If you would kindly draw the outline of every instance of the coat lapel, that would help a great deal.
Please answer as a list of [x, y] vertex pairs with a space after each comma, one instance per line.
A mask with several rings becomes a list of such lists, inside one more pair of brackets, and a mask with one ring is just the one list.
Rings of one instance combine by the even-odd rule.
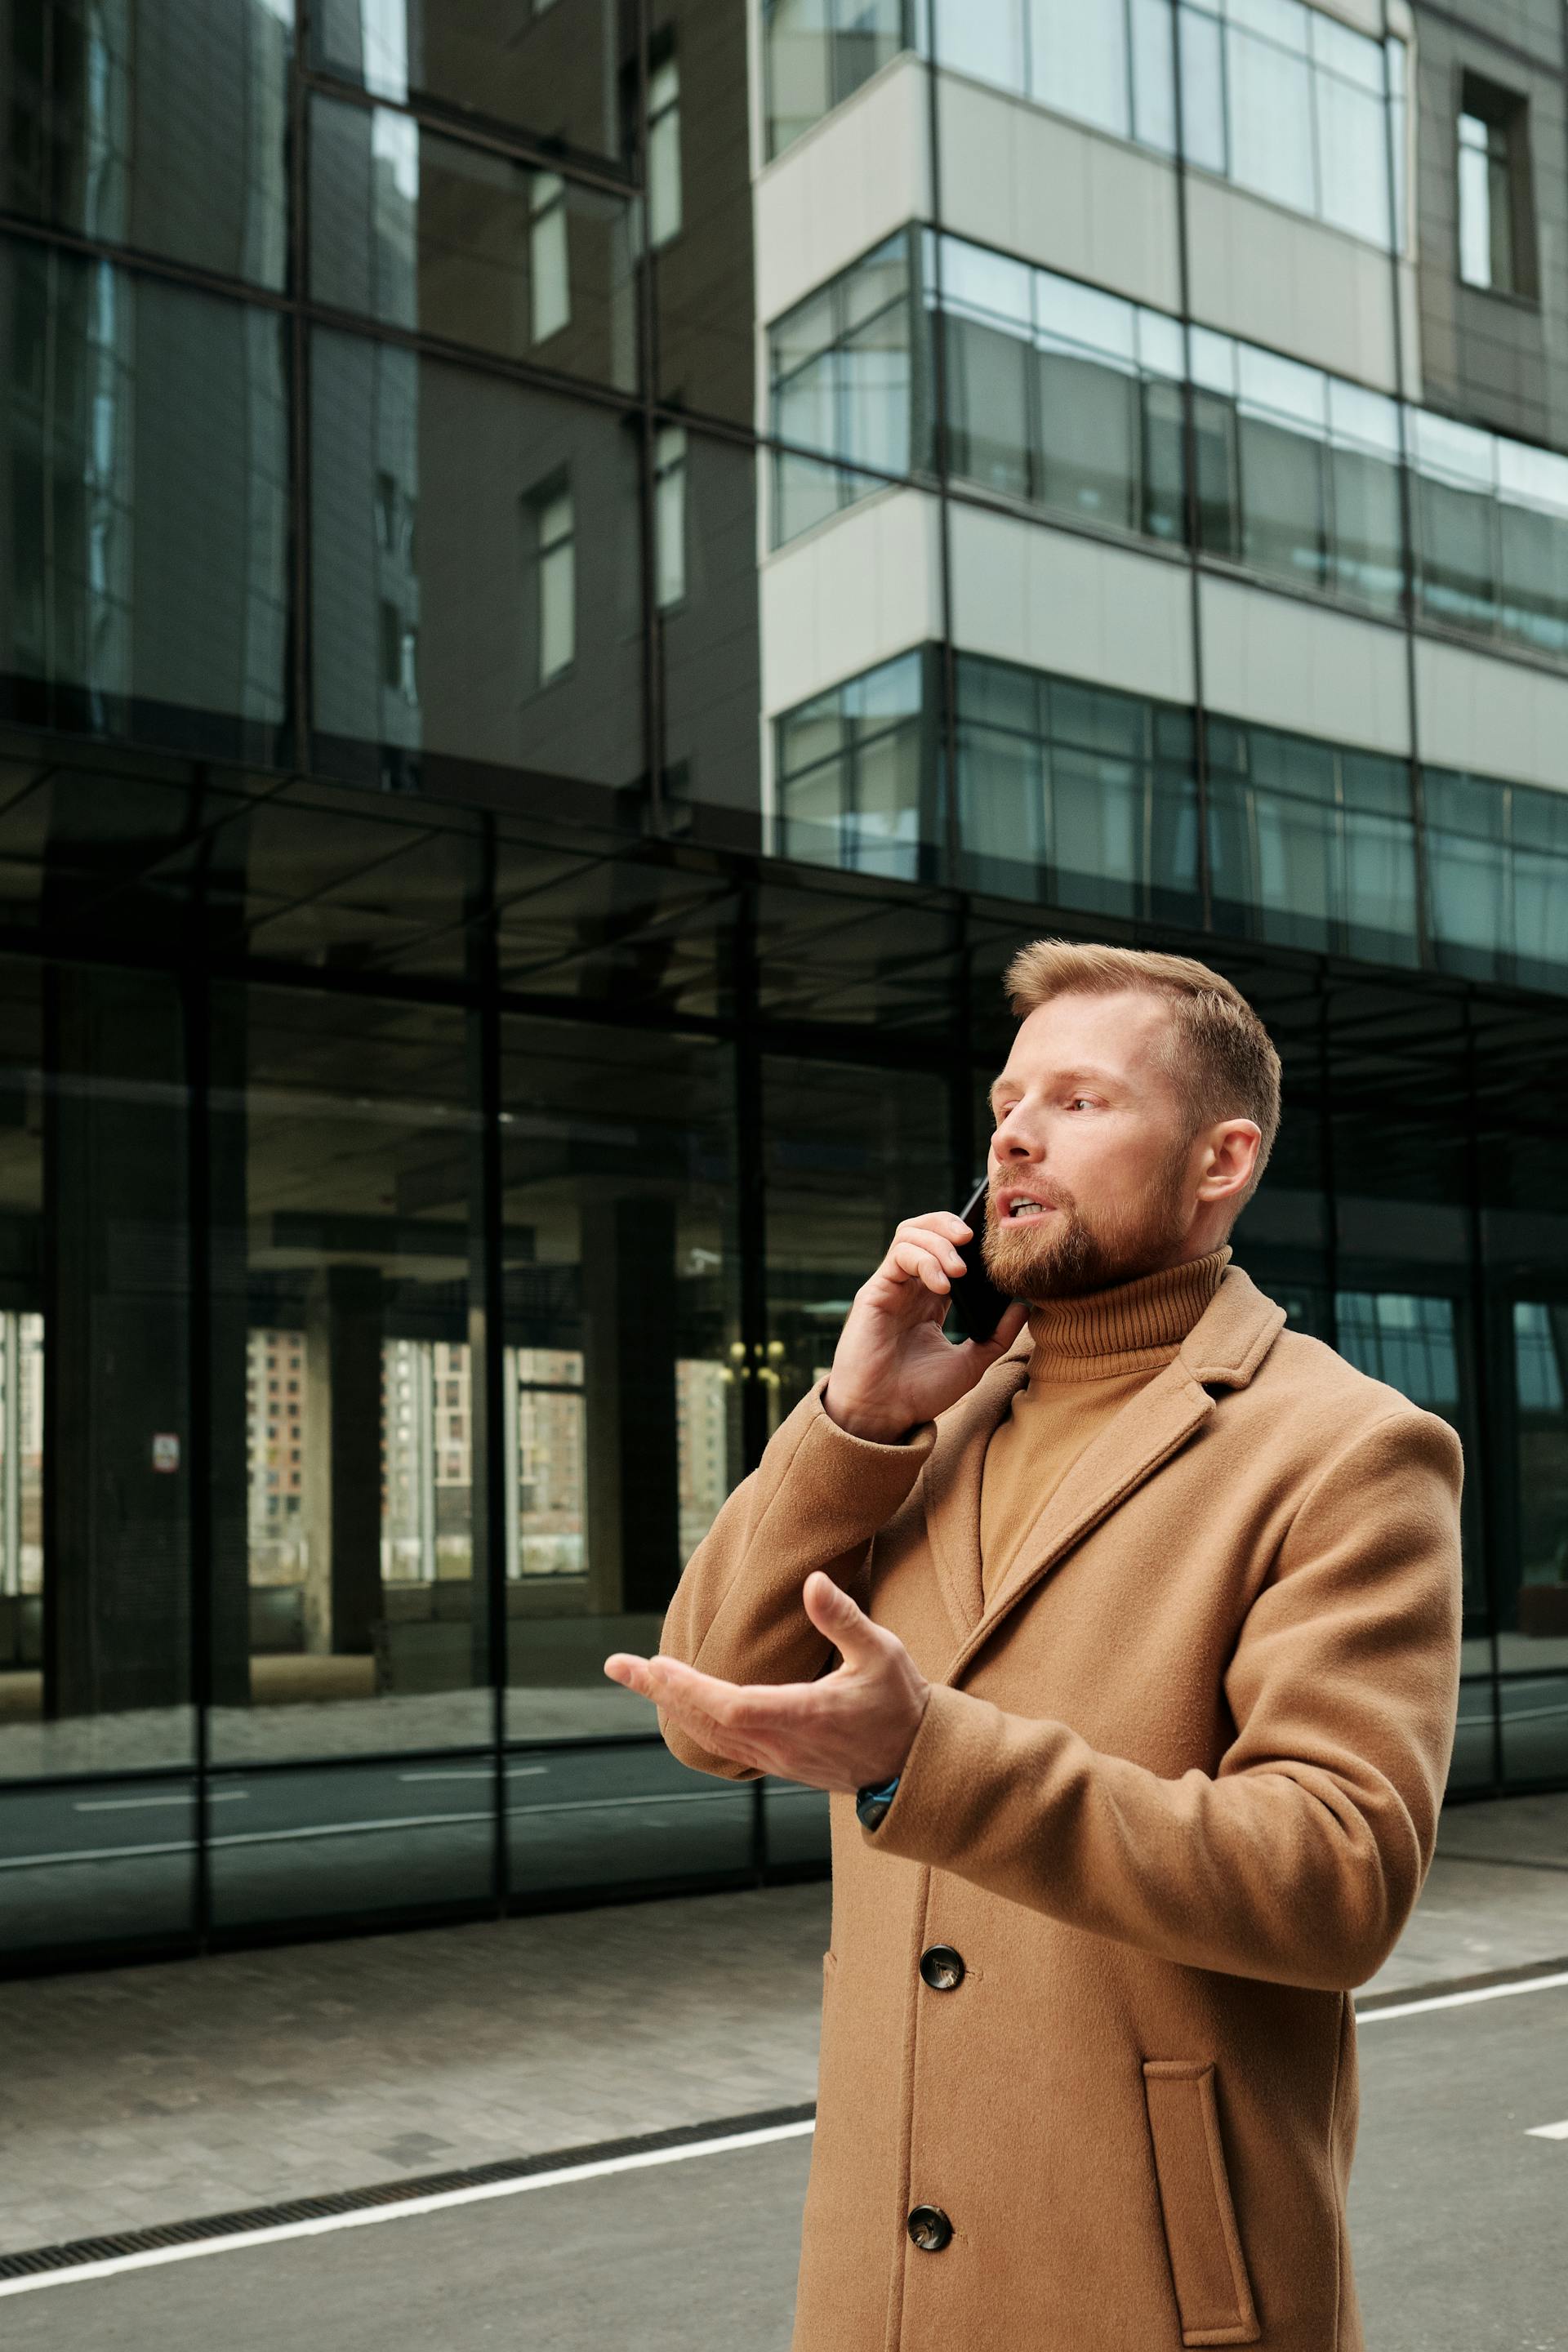
[[964, 1640], [981, 1619], [984, 1604], [980, 1535], [981, 1486], [986, 1447], [1027, 1376], [1028, 1349], [1026, 1345], [994, 1363], [944, 1420], [940, 1441], [922, 1472], [927, 1537], [939, 1583], [958, 1640]]
[[964, 1402], [975, 1407], [990, 1382], [998, 1384], [943, 1462], [935, 1509], [929, 1483], [937, 1457], [928, 1465], [928, 1529], [940, 1576], [962, 1602], [959, 1648], [942, 1680], [953, 1685], [1004, 1618], [1086, 1537], [1177, 1452], [1216, 1409], [1209, 1388], [1247, 1386], [1285, 1322], [1287, 1315], [1233, 1265], [1227, 1266], [1214, 1297], [1173, 1360], [1135, 1394], [1071, 1466], [1019, 1547], [1011, 1571], [988, 1605], [984, 1602], [980, 1555], [980, 1496], [985, 1445], [1027, 1372], [1027, 1356], [1004, 1358]]

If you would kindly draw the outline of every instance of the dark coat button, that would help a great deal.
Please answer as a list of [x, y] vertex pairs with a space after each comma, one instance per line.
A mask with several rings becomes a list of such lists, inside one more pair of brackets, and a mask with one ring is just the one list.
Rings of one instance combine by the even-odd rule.
[[922, 2251], [934, 2252], [943, 2250], [953, 2235], [952, 2226], [946, 2213], [935, 2206], [921, 2205], [910, 2211], [907, 2222], [908, 2232], [914, 2244]]
[[945, 1992], [957, 1989], [965, 1976], [965, 1963], [955, 1948], [938, 1944], [928, 1948], [921, 1956], [919, 1965], [920, 1973], [926, 1985], [933, 1990]]

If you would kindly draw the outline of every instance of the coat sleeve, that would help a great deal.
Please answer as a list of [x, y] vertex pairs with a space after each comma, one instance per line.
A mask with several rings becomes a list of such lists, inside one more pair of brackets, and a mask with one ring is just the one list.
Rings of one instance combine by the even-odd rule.
[[1428, 1867], [1456, 1726], [1461, 1602], [1458, 1504], [1463, 1460], [1456, 1434], [1434, 1414], [1405, 1409], [1367, 1427], [1324, 1468], [1300, 1506], [1243, 1625], [1224, 1684], [1236, 1735], [1213, 1776], [1194, 1769], [1173, 1780], [1091, 1747], [1065, 1723], [1021, 1718], [953, 1687], [934, 1687], [891, 1808], [868, 1843], [945, 1870], [1065, 1923], [1184, 1965], [1300, 1986], [1347, 1990], [1376, 1973], [1403, 1930]]
[[[900, 1444], [879, 1444], [854, 1437], [831, 1420], [821, 1404], [824, 1381], [814, 1388], [774, 1433], [756, 1470], [732, 1492], [683, 1572], [662, 1629], [659, 1652], [728, 1681], [747, 1684], [815, 1680], [834, 1653], [805, 1615], [800, 1593], [807, 1575], [820, 1568], [858, 1596], [875, 1534], [910, 1493], [935, 1440], [935, 1423], [924, 1423]], [[731, 1779], [756, 1778], [755, 1771], [701, 1748], [660, 1712], [660, 1730], [673, 1755], [698, 1769]]]

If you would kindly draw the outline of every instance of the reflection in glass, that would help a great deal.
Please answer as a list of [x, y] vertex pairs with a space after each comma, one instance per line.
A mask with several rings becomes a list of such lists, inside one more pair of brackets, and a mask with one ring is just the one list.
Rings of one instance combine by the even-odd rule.
[[776, 156], [818, 120], [847, 98], [911, 40], [909, 0], [763, 0], [768, 156]]
[[1431, 926], [1437, 961], [1443, 968], [1479, 978], [1508, 979], [1518, 984], [1562, 990], [1568, 969], [1568, 803], [1561, 793], [1436, 769], [1423, 771], [1424, 837]]
[[1225, 928], [1247, 935], [1404, 963], [1418, 961], [1415, 830], [1408, 763], [1216, 719], [1208, 727], [1210, 852], [1215, 919]]
[[287, 133], [293, 9], [290, 0], [121, 0], [112, 9], [72, 0], [40, 0], [6, 13], [7, 135], [0, 183], [0, 207], [107, 244], [130, 247], [274, 289], [285, 284], [288, 247]]
[[636, 435], [628, 425], [597, 408], [353, 337], [319, 331], [314, 340], [312, 421], [313, 604], [316, 717], [330, 765], [353, 779], [381, 782], [386, 764], [374, 747], [385, 745], [410, 759], [424, 751], [621, 785], [643, 767]]
[[[912, 399], [910, 238], [900, 232], [770, 328], [771, 430], [786, 447], [774, 453], [773, 543], [778, 546], [882, 485], [873, 476], [851, 470], [867, 466], [893, 476], [907, 473], [911, 463]], [[844, 462], [823, 465], [800, 453], [811, 450]]]
[[226, 1697], [212, 1717], [215, 1754], [241, 1761], [483, 1739], [488, 1730], [484, 1541], [475, 1497], [483, 1491], [483, 1417], [473, 1375], [469, 1320], [483, 1265], [474, 1200], [479, 1159], [475, 1120], [465, 1101], [463, 1018], [444, 1009], [386, 1006], [280, 992], [221, 991], [213, 1013], [215, 1211], [223, 1242], [214, 1308], [214, 1407], [218, 1463], [244, 1492], [219, 1491], [219, 1522], [247, 1559], [249, 1689]]
[[963, 880], [973, 887], [1113, 913], [1192, 919], [1195, 905], [1195, 800], [1190, 717], [1143, 699], [1062, 680], [972, 656], [956, 661], [959, 817]]
[[399, 111], [335, 102], [315, 94], [311, 100], [310, 292], [321, 303], [456, 342], [629, 389], [636, 375], [629, 236], [630, 201], [436, 133]]
[[42, 246], [0, 240], [0, 311], [8, 319], [14, 367], [0, 422], [0, 456], [9, 487], [8, 588], [0, 632], [0, 674], [14, 719], [268, 760], [275, 756], [286, 709], [288, 614], [288, 435], [284, 321], [276, 313], [214, 299]]
[[922, 845], [935, 844], [934, 742], [923, 721], [926, 664], [921, 653], [912, 653], [818, 696], [775, 722], [781, 854], [858, 871], [915, 878], [922, 869]]
[[1568, 1669], [1568, 1307], [1560, 1301], [1518, 1299], [1512, 1306], [1512, 1367], [1514, 1390], [1516, 1559], [1509, 1590], [1502, 1598], [1503, 1666], [1513, 1668], [1545, 1665]]
[[314, 0], [310, 12], [312, 60], [319, 68], [396, 105], [425, 95], [510, 124], [588, 154], [618, 159], [624, 149], [616, 84], [615, 17], [595, 0], [552, 0], [549, 6], [510, 7], [500, 21], [491, 0]]
[[650, 1651], [680, 1570], [740, 1474], [740, 1415], [736, 1319], [729, 1056], [716, 1042], [518, 1018], [503, 1027], [502, 1110], [503, 1244], [509, 1727], [513, 1738], [644, 1735], [653, 1727], [647, 1706], [605, 1680], [601, 1661], [614, 1648]]

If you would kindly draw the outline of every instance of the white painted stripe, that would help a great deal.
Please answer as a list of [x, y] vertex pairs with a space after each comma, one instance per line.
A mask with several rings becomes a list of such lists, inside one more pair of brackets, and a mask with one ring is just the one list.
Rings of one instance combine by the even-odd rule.
[[[397, 1779], [405, 1782], [440, 1780], [489, 1780], [494, 1779], [493, 1769], [481, 1767], [473, 1769], [438, 1769], [400, 1772]], [[508, 1780], [542, 1776], [551, 1769], [543, 1764], [529, 1767], [509, 1768], [505, 1775]]]
[[[195, 1791], [174, 1795], [155, 1795], [117, 1799], [76, 1801], [73, 1810], [79, 1813], [184, 1805], [194, 1808], [196, 1801]], [[248, 1801], [248, 1791], [218, 1790], [208, 1791], [208, 1803]]]
[[1546, 2139], [1568, 2141], [1568, 2119], [1554, 2124], [1529, 2128], [1525, 2136], [1539, 2137]]
[[1430, 1997], [1379, 2009], [1355, 2011], [1359, 2028], [1413, 2015], [1490, 2001], [1501, 1998], [1568, 1987], [1568, 1971]]
[[452, 2208], [809, 2136], [816, 2125], [808, 2119], [574, 2165], [510, 2179], [411, 2198], [398, 2202], [87, 2263], [67, 2269], [0, 2282], [0, 2297], [113, 2276], [122, 2273], [221, 2252], [233, 2252], [427, 2214]]

